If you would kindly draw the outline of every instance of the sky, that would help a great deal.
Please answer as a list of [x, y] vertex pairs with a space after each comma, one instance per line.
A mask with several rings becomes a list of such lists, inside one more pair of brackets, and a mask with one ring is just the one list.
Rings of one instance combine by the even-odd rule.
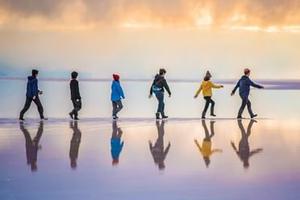
[[300, 78], [299, 58], [300, 34], [300, 0], [245, 0], [239, 1], [229, 0], [225, 1], [209, 0], [99, 0], [0, 0], [0, 76], [21, 76], [27, 73], [33, 67], [45, 72], [44, 76], [64, 76], [72, 70], [76, 70], [88, 77], [95, 77], [104, 78], [116, 72], [127, 78], [150, 78], [162, 66], [167, 69], [169, 77], [186, 79], [202, 77], [206, 70], [211, 70], [216, 78], [234, 78], [240, 75], [244, 67], [251, 67], [256, 78], [296, 79]]

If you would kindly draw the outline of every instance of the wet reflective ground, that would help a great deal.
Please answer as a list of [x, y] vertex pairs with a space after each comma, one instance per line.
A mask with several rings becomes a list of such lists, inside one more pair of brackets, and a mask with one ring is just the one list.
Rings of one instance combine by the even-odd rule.
[[198, 119], [191, 120], [177, 119], [157, 122], [151, 119], [139, 120], [122, 120], [115, 122], [108, 120], [93, 119], [76, 122], [65, 120], [52, 120], [41, 122], [30, 120], [24, 123], [2, 119], [0, 125], [0, 199], [102, 199], [106, 200], [115, 199], [168, 199], [172, 200], [181, 199], [228, 199], [232, 200], [249, 199], [300, 199], [300, 126], [298, 122], [290, 120], [284, 121], [268, 119], [260, 119], [256, 121], [244, 120], [208, 120], [202, 121]]

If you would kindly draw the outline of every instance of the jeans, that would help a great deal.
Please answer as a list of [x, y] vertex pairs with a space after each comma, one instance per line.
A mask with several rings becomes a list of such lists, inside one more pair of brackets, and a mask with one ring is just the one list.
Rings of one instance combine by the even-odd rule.
[[78, 111], [81, 109], [82, 105], [81, 100], [79, 99], [72, 99], [73, 106], [73, 110], [71, 112], [72, 116], [73, 114], [76, 119], [78, 116]]
[[164, 112], [165, 103], [164, 102], [164, 92], [156, 92], [155, 94], [158, 101], [158, 104], [157, 113], [159, 113], [163, 114]]
[[122, 102], [121, 100], [116, 100], [118, 101], [112, 101], [113, 110], [112, 113], [113, 116], [116, 116], [119, 111], [122, 110], [123, 107]]
[[238, 113], [238, 116], [239, 118], [242, 117], [243, 112], [247, 104], [247, 108], [250, 115], [252, 117], [254, 114], [251, 107], [251, 103], [249, 99], [248, 100], [248, 96], [240, 96], [242, 100], [242, 103]]
[[21, 112], [20, 111], [20, 115], [19, 118], [22, 119], [23, 119], [24, 115], [26, 112], [30, 107], [32, 100], [36, 105], [41, 119], [45, 118], [44, 117], [43, 112], [43, 110], [44, 112], [43, 107], [38, 96], [37, 95], [35, 99], [34, 99], [31, 97], [26, 97], [26, 101], [24, 106]]
[[205, 116], [209, 106], [209, 104], [211, 104], [210, 111], [211, 115], [214, 114], [214, 109], [215, 103], [211, 98], [210, 96], [205, 96], [204, 98], [206, 101], [204, 109], [202, 113], [202, 117], [206, 117]]

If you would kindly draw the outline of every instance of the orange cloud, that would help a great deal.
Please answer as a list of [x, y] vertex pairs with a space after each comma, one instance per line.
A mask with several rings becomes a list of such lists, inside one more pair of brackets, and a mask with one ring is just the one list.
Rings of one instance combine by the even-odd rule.
[[262, 30], [272, 32], [279, 31], [298, 32], [300, 24], [300, 0], [288, 0], [284, 1], [274, 0], [229, 0], [225, 1], [217, 0], [166, 0], [162, 1], [156, 0], [65, 0], [29, 0], [25, 1], [13, 0], [0, 0], [0, 27], [7, 28], [50, 29], [81, 29], [98, 28], [110, 26], [116, 27], [139, 28], [155, 28], [169, 26], [174, 27], [197, 28], [204, 28], [208, 27], [219, 28], [223, 28], [233, 30], [239, 29], [244, 30]]

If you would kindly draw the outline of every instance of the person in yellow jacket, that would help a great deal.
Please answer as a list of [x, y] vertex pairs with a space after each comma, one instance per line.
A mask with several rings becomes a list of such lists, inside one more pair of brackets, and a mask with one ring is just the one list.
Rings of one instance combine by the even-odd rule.
[[197, 146], [200, 153], [202, 154], [206, 167], [209, 167], [210, 161], [210, 156], [215, 153], [217, 152], [221, 153], [222, 151], [222, 149], [212, 149], [212, 142], [211, 140], [215, 133], [214, 132], [214, 125], [215, 121], [210, 121], [210, 129], [211, 133], [209, 134], [208, 128], [207, 128], [205, 120], [202, 120], [202, 125], [204, 129], [205, 133], [205, 138], [203, 139], [202, 146], [199, 143], [196, 139], [194, 141], [196, 145]]
[[209, 104], [211, 104], [210, 111], [210, 115], [215, 117], [214, 110], [215, 103], [212, 99], [212, 88], [222, 88], [225, 86], [221, 85], [217, 85], [210, 81], [211, 77], [212, 77], [209, 71], [207, 71], [207, 72], [202, 83], [201, 84], [194, 97], [196, 99], [202, 90], [203, 96], [206, 101], [204, 109], [202, 113], [202, 119], [205, 119], [206, 113], [209, 106]]

